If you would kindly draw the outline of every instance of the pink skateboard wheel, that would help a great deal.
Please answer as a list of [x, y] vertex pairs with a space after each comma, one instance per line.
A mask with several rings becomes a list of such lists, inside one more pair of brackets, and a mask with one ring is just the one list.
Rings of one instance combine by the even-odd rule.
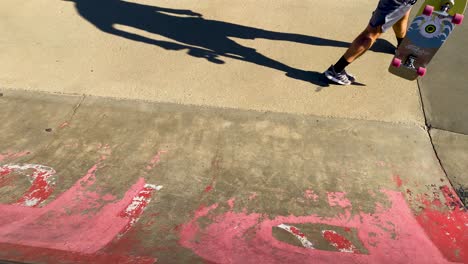
[[417, 70], [417, 74], [422, 77], [423, 76], [426, 74], [426, 68], [422, 67], [419, 67]]
[[394, 58], [392, 61], [391, 65], [394, 67], [399, 68], [401, 65], [401, 61], [402, 63], [401, 59], [397, 58]]
[[464, 20], [464, 15], [460, 14], [455, 14], [453, 18], [452, 19], [452, 23], [458, 25], [462, 24], [463, 18]]
[[430, 5], [426, 5], [423, 11], [423, 14], [427, 16], [431, 16], [434, 10], [434, 7]]

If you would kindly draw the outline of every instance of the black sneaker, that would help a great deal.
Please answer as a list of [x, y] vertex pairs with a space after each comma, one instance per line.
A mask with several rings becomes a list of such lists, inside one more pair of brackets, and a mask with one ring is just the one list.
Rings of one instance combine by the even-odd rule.
[[330, 80], [338, 84], [345, 85], [349, 85], [353, 82], [355, 81], [355, 77], [353, 75], [349, 74], [344, 70], [338, 74], [335, 70], [333, 65], [331, 65], [324, 73], [325, 76]]

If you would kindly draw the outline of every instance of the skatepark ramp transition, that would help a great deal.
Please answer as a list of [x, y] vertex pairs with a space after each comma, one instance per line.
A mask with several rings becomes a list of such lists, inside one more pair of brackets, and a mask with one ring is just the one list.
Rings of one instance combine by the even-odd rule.
[[468, 55], [464, 52], [460, 52], [464, 47], [463, 41], [468, 35], [468, 27], [464, 26], [457, 28], [454, 32], [454, 41], [448, 41], [436, 56], [434, 62], [431, 66], [432, 74], [420, 79], [419, 83], [425, 115], [427, 124], [435, 150], [448, 177], [459, 195], [466, 205], [468, 205], [468, 160], [467, 151], [468, 147], [467, 143], [468, 137], [468, 89], [466, 84], [468, 80], [467, 72], [468, 62]]
[[[361, 28], [343, 30], [351, 17], [356, 25], [367, 25], [368, 16], [375, 7], [375, 2], [362, 0], [334, 1], [215, 1], [175, 1], [1, 0], [0, 5], [0, 135], [0, 263], [68, 264], [87, 263], [254, 263], [468, 263], [468, 219], [466, 190], [468, 181], [468, 96], [466, 67], [468, 56], [464, 51], [468, 27], [457, 28], [446, 45], [435, 57], [426, 76], [416, 84], [387, 73], [395, 40], [388, 34], [351, 69], [362, 76], [362, 86], [341, 87], [324, 83], [322, 73], [344, 50]], [[323, 14], [323, 10], [337, 10], [333, 21]]]

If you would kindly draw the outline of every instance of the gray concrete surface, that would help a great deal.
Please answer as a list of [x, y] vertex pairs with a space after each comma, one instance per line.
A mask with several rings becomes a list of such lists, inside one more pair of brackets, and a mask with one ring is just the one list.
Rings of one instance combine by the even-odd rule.
[[467, 192], [468, 178], [465, 177], [463, 169], [468, 165], [468, 149], [466, 146], [466, 136], [468, 133], [468, 89], [466, 84], [468, 80], [467, 70], [468, 60], [468, 54], [462, 50], [466, 47], [465, 40], [468, 35], [468, 28], [465, 24], [457, 27], [444, 45], [435, 56], [428, 69], [427, 76], [418, 80], [427, 124], [431, 128], [431, 132], [435, 149], [446, 172], [448, 177], [458, 192], [467, 205]]
[[431, 134], [432, 139], [436, 151], [441, 161], [446, 172], [454, 187], [464, 199], [465, 204], [468, 204], [468, 193], [465, 192], [468, 188], [468, 135], [458, 134], [442, 130], [432, 129]]
[[[47, 0], [25, 1], [0, 1], [0, 94], [0, 259], [33, 263], [302, 263], [306, 260], [322, 263], [468, 263], [468, 214], [452, 189], [465, 186], [467, 157], [466, 136], [466, 89], [446, 69], [463, 77], [467, 57], [461, 53], [466, 27], [459, 28], [431, 65], [427, 76], [418, 83], [405, 81], [386, 72], [395, 41], [392, 33], [384, 35], [371, 51], [349, 68], [363, 85], [344, 87], [327, 84], [320, 73], [337, 59], [366, 24], [376, 4], [372, 1], [191, 1], [142, 0], [134, 1]], [[324, 15], [323, 10], [334, 10], [335, 15]]]
[[[327, 87], [320, 74], [339, 58], [353, 39], [367, 24], [375, 2], [361, 0], [352, 2], [334, 1], [313, 2], [283, 1], [245, 1], [213, 0], [200, 2], [191, 0], [175, 1], [127, 1], [128, 5], [119, 5], [122, 1], [78, 1], [48, 0], [26, 1], [5, 0], [0, 3], [0, 30], [4, 36], [0, 44], [0, 84], [5, 88], [134, 99], [249, 110], [270, 111], [404, 123], [423, 123], [416, 82], [408, 82], [386, 73], [396, 39], [391, 33], [375, 46], [376, 52], [370, 52], [349, 69], [367, 86], [344, 87], [334, 86]], [[187, 15], [161, 11], [161, 7], [192, 11], [203, 15], [203, 19]], [[324, 15], [323, 10], [335, 10], [337, 15]], [[131, 40], [127, 33], [140, 38], [139, 41]], [[120, 32], [109, 31], [111, 23]], [[185, 36], [179, 32], [191, 32]], [[38, 13], [31, 10], [43, 10]]]
[[[448, 259], [462, 261], [464, 252], [458, 244], [451, 245], [438, 241], [440, 234], [430, 234], [431, 243], [421, 228], [433, 230], [432, 222], [415, 222], [414, 217], [430, 218], [433, 208], [426, 205], [443, 198], [440, 189], [448, 184], [435, 156], [426, 131], [416, 125], [398, 125], [382, 122], [324, 118], [311, 116], [232, 110], [221, 110], [216, 108], [122, 101], [76, 96], [57, 96], [27, 92], [6, 91], [0, 99], [2, 131], [0, 135], [3, 169], [13, 168], [11, 164], [40, 164], [56, 170], [54, 192], [37, 208], [28, 209], [13, 204], [30, 185], [13, 172], [0, 171], [15, 183], [1, 189], [0, 201], [4, 214], [0, 220], [1, 244], [0, 258], [37, 263], [107, 263], [118, 255], [128, 256], [130, 263], [154, 263], [145, 260], [156, 260], [161, 263], [205, 262], [230, 263], [226, 258], [239, 258], [235, 263], [243, 262], [252, 257], [263, 259], [262, 263], [282, 262], [286, 256], [293, 264], [307, 256], [328, 263], [337, 258], [346, 263], [384, 263], [391, 260], [406, 261], [409, 255], [425, 252], [427, 259], [419, 256], [420, 264], [435, 259], [443, 263]], [[80, 234], [86, 235], [85, 222], [93, 232], [107, 233], [107, 229], [97, 230], [102, 221], [114, 222], [115, 213], [101, 217], [102, 210], [126, 197], [133, 185], [142, 179], [147, 183], [162, 186], [128, 233], [114, 236], [111, 242], [100, 247], [101, 236], [94, 238], [96, 242], [86, 247], [81, 245], [90, 238], [73, 239]], [[321, 236], [325, 229], [343, 236], [361, 253], [336, 255], [340, 248]], [[285, 223], [301, 229], [318, 250], [294, 253], [302, 248], [294, 236], [278, 227]], [[29, 215], [35, 210], [42, 213], [19, 228], [11, 223], [12, 213]], [[261, 225], [271, 225], [266, 238], [260, 230], [249, 232], [241, 226], [253, 221]], [[219, 241], [236, 244], [237, 251], [219, 246]], [[261, 236], [254, 239], [263, 239], [260, 244], [252, 244], [246, 236]], [[57, 207], [73, 191], [73, 200]], [[388, 246], [398, 251], [391, 255], [386, 254]], [[209, 207], [210, 217], [204, 217], [204, 209]], [[188, 240], [189, 232], [201, 232]], [[41, 244], [39, 251], [28, 249]], [[69, 250], [61, 254], [65, 242]], [[270, 255], [269, 250], [277, 251], [279, 255]], [[461, 222], [453, 222], [455, 228]], [[233, 238], [229, 232], [236, 232]]]
[[435, 128], [463, 134], [468, 134], [468, 84], [467, 66], [468, 64], [468, 53], [464, 51], [468, 34], [468, 26], [463, 25], [456, 28], [446, 43], [437, 54], [428, 71], [428, 75], [420, 80], [421, 93], [425, 108], [427, 121], [430, 126]]

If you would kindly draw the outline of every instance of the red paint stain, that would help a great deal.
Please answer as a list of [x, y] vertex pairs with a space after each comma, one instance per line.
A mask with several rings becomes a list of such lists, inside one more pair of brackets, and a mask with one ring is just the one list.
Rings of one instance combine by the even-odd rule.
[[[343, 214], [332, 217], [325, 217], [317, 215], [299, 216], [279, 216], [271, 218], [267, 214], [255, 213], [247, 213], [247, 209], [237, 213], [230, 211], [217, 215], [213, 212], [210, 216], [206, 217], [209, 212], [217, 208], [217, 204], [207, 207], [201, 207], [194, 214], [194, 218], [180, 227], [179, 231], [180, 237], [179, 243], [183, 246], [190, 249], [196, 254], [208, 262], [221, 263], [251, 263], [255, 264], [272, 263], [398, 263], [407, 263], [409, 259], [417, 264], [438, 263], [450, 263], [429, 238], [414, 217], [402, 194], [394, 191], [381, 191], [387, 196], [390, 207], [376, 206], [372, 214], [361, 212], [351, 214], [352, 208], [346, 207]], [[278, 240], [273, 235], [272, 229], [284, 223], [299, 224], [323, 224], [349, 228], [355, 230], [363, 245], [368, 251], [368, 255], [317, 250], [295, 246]], [[329, 239], [337, 243], [337, 247], [345, 249], [349, 246], [352, 250], [357, 251], [344, 240], [332, 235], [328, 234]], [[203, 229], [197, 222], [204, 217]]]
[[53, 186], [47, 180], [51, 175], [47, 172], [39, 172], [36, 176], [31, 186], [27, 192], [16, 203], [28, 206], [35, 207], [39, 206], [41, 202], [45, 201], [53, 192]]
[[[0, 244], [11, 244], [18, 248], [27, 247], [32, 247], [83, 254], [94, 254], [115, 239], [118, 234], [128, 229], [130, 225], [136, 221], [148, 202], [147, 198], [150, 193], [142, 177], [124, 194], [122, 199], [102, 204], [103, 197], [110, 198], [110, 194], [99, 194], [93, 186], [96, 179], [97, 163], [79, 180], [67, 191], [59, 195], [57, 199], [40, 208], [33, 208], [15, 205], [0, 204]], [[130, 211], [128, 205], [133, 205]], [[134, 203], [136, 199], [140, 203]]]
[[341, 252], [356, 253], [360, 253], [358, 249], [347, 239], [339, 234], [332, 230], [326, 230], [322, 231], [323, 236], [330, 244], [336, 248]]
[[[67, 251], [45, 248], [34, 247], [23, 245], [0, 243], [0, 248], [3, 250], [0, 253], [0, 259], [7, 259], [11, 261], [29, 263], [65, 264], [107, 264], [111, 263], [134, 264], [153, 264], [157, 262], [157, 259], [145, 256], [134, 256], [127, 254], [109, 254], [101, 252], [90, 254], [78, 253], [80, 252]], [[5, 254], [5, 252], [14, 252], [14, 254]]]
[[208, 185], [205, 189], [204, 191], [205, 193], [209, 192], [214, 188], [210, 185]]
[[[459, 262], [468, 263], [468, 213], [452, 188], [444, 186], [440, 188], [445, 199], [445, 207], [444, 205], [437, 196], [432, 200], [431, 200], [424, 196], [421, 196], [417, 199], [424, 204], [425, 209], [416, 216], [416, 219], [423, 228], [427, 234], [449, 260]], [[447, 206], [449, 209], [447, 212]]]
[[151, 200], [154, 191], [158, 189], [158, 187], [153, 185], [146, 184], [138, 193], [132, 200], [132, 201], [127, 207], [127, 208], [120, 213], [119, 216], [124, 218], [128, 218], [129, 220], [127, 224], [119, 233], [119, 236], [121, 236], [127, 232], [138, 220], [138, 219], [145, 209]]
[[403, 183], [402, 180], [399, 175], [394, 175], [393, 177], [393, 181], [396, 183], [397, 187], [401, 187]]
[[12, 171], [13, 170], [7, 167], [3, 166], [1, 167], [0, 168], [0, 176], [5, 176], [11, 173]]
[[302, 237], [306, 237], [304, 236], [306, 235], [301, 232], [295, 227], [291, 226], [290, 229], [292, 233], [296, 235]]
[[[54, 180], [55, 171], [52, 168], [40, 165], [32, 164], [17, 165], [13, 164], [7, 164], [0, 167], [0, 175], [2, 178], [11, 173], [16, 172], [25, 176], [29, 178], [32, 182], [31, 186], [25, 193], [17, 202], [18, 205], [22, 205], [32, 207], [37, 207], [50, 196], [53, 191], [54, 185], [55, 185]], [[2, 185], [0, 179], [0, 186]]]

